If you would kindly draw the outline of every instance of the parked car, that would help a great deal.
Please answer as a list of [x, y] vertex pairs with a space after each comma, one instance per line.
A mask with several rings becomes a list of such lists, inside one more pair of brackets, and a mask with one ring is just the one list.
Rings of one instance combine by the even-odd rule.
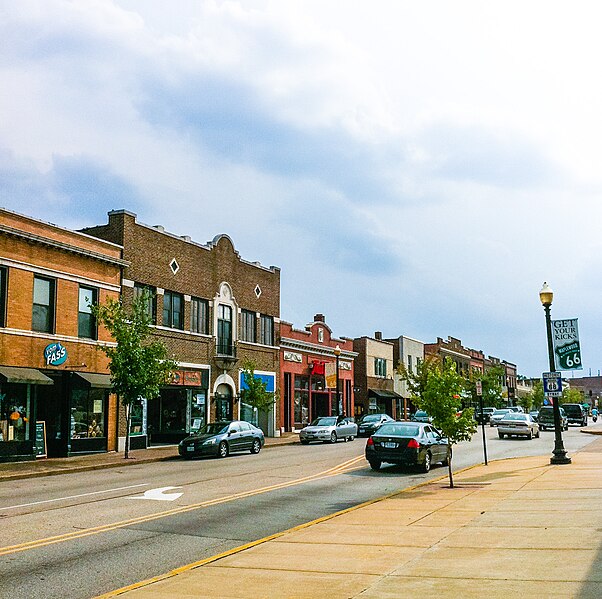
[[420, 410], [418, 410], [412, 415], [411, 420], [417, 422], [432, 423], [432, 417], [427, 414], [427, 412]]
[[495, 409], [490, 418], [490, 426], [492, 427], [497, 426], [504, 416], [509, 413], [512, 413], [512, 410], [509, 408], [502, 408], [500, 409]]
[[475, 419], [479, 424], [484, 423], [489, 423], [491, 416], [496, 409], [493, 407], [483, 407], [483, 418], [481, 418], [481, 412], [479, 408], [476, 408], [474, 413]]
[[383, 462], [401, 465], [418, 467], [424, 472], [428, 472], [432, 464], [438, 462], [447, 465], [447, 456], [448, 440], [441, 435], [437, 430], [428, 423], [414, 422], [395, 422], [383, 424], [367, 441], [365, 449], [365, 456], [373, 470], [379, 470]]
[[524, 413], [524, 410], [522, 406], [509, 406], [509, 408], [512, 412], [523, 413]]
[[588, 414], [586, 409], [581, 404], [573, 403], [563, 403], [562, 407], [566, 413], [568, 420], [568, 424], [577, 424], [580, 426], [587, 426], [588, 420]]
[[357, 436], [358, 426], [352, 419], [341, 416], [325, 416], [314, 419], [311, 424], [304, 428], [300, 432], [300, 442], [303, 444], [308, 444], [312, 441], [318, 441], [335, 443], [340, 439], [352, 441]]
[[254, 454], [258, 454], [266, 441], [262, 430], [245, 421], [219, 421], [206, 424], [196, 433], [187, 437], [179, 443], [178, 451], [181, 456], [187, 458], [195, 456], [210, 455], [226, 458], [230, 453], [241, 451], [249, 451]]
[[529, 413], [529, 414], [536, 423], [538, 420], [539, 410], [531, 410]]
[[[549, 428], [553, 429], [555, 427], [553, 410], [553, 406], [542, 406], [539, 411], [538, 419], [538, 423], [541, 430], [545, 430]], [[561, 430], [568, 430], [568, 419], [564, 410], [563, 407], [559, 407], [560, 412], [561, 426]]]
[[358, 425], [358, 437], [367, 437], [374, 433], [381, 425], [387, 422], [394, 422], [395, 420], [390, 416], [386, 414], [368, 414], [363, 416]]
[[508, 437], [515, 436], [524, 436], [531, 440], [534, 437], [539, 438], [540, 435], [538, 423], [533, 420], [529, 414], [510, 412], [502, 418], [498, 425], [498, 435], [501, 440], [507, 435]]

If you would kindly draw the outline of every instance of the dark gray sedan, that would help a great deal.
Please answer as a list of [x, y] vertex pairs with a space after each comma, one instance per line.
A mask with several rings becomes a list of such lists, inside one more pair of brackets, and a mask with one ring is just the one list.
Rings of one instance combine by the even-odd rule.
[[262, 430], [245, 421], [219, 421], [204, 425], [198, 432], [186, 438], [179, 443], [178, 452], [184, 458], [207, 455], [216, 456], [223, 458], [233, 452], [244, 451], [249, 451], [254, 454], [258, 454], [266, 441]]

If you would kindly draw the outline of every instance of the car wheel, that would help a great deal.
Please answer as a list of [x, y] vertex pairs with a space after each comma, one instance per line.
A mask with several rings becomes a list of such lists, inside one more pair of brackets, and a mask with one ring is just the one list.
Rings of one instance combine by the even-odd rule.
[[369, 461], [370, 466], [372, 470], [378, 471], [381, 467], [381, 462], [376, 460], [374, 461]]
[[350, 442], [354, 441], [355, 437], [352, 435], [348, 437], [348, 439]]
[[333, 431], [331, 434], [330, 439], [330, 443], [334, 443], [333, 444], [337, 442], [337, 436], [335, 432]]
[[449, 466], [449, 461], [447, 457], [445, 457], [441, 462], [441, 464], [445, 467]]
[[505, 435], [503, 435], [505, 434], [498, 431], [498, 435], [500, 439], [503, 439]]
[[259, 439], [254, 439], [252, 445], [251, 450], [250, 450], [252, 454], [257, 454], [260, 452], [261, 448], [261, 443]]
[[535, 438], [539, 438], [540, 437], [540, 433], [539, 430], [538, 430], [535, 435]]
[[431, 456], [430, 452], [427, 451], [424, 462], [421, 469], [424, 473], [428, 473], [430, 471], [431, 467]]
[[546, 430], [546, 427], [543, 425], [541, 425], [540, 428], [543, 432], [544, 431]]
[[531, 440], [533, 439], [533, 434], [532, 430], [529, 430], [528, 439]]
[[228, 456], [229, 455], [229, 451], [227, 443], [225, 441], [221, 441], [218, 447], [218, 454], [220, 458], [224, 458]]
[[302, 439], [301, 438], [300, 443], [304, 445], [308, 445], [309, 444], [309, 440]]
[[584, 419], [582, 426], [585, 426], [583, 427], [587, 426], [588, 422], [587, 423], [587, 419]]

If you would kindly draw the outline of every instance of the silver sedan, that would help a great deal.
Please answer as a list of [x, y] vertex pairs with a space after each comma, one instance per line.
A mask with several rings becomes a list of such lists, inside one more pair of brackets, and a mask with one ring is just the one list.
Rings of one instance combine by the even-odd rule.
[[341, 439], [353, 441], [357, 434], [358, 427], [351, 419], [341, 416], [327, 416], [317, 418], [308, 426], [304, 428], [300, 431], [300, 443], [307, 444], [311, 441], [318, 441], [334, 443]]
[[530, 414], [510, 412], [501, 419], [498, 426], [498, 434], [501, 439], [505, 436], [524, 436], [530, 439], [534, 437], [538, 438], [540, 436], [538, 423], [534, 421]]

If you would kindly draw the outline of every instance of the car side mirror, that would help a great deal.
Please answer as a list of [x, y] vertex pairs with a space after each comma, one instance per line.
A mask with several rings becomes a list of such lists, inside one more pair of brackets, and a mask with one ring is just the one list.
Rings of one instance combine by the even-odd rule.
[[237, 429], [231, 429], [228, 433], [228, 435], [230, 435], [234, 433], [238, 432]]

